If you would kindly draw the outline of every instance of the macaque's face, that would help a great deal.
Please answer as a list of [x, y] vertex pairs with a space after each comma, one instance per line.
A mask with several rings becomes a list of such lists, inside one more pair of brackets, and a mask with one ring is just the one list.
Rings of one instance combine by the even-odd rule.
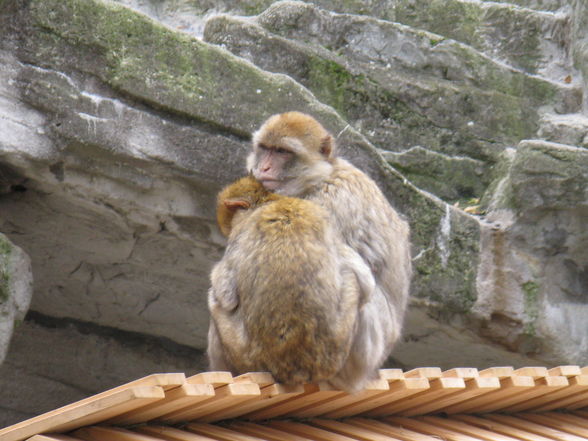
[[333, 148], [333, 141], [331, 136], [313, 117], [297, 112], [290, 112], [271, 116], [253, 136], [253, 149], [247, 160], [247, 168], [262, 184], [267, 190], [290, 196], [300, 196], [326, 178], [330, 173]]
[[266, 189], [272, 191], [277, 191], [285, 184], [289, 177], [288, 173], [295, 161], [295, 153], [283, 147], [275, 146], [268, 146], [264, 144], [258, 144], [254, 150], [253, 154], [254, 158], [254, 164], [252, 168], [253, 174], [258, 181], [261, 182]]

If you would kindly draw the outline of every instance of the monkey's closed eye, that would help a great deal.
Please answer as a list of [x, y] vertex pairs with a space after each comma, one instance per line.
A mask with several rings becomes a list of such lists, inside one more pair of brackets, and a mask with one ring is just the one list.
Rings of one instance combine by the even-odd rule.
[[292, 153], [289, 150], [282, 148], [279, 147], [275, 149], [275, 152], [279, 154], [285, 154]]

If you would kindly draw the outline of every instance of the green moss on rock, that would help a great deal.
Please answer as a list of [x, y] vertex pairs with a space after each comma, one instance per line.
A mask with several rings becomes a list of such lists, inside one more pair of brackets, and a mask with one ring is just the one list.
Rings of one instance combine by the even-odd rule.
[[536, 334], [536, 323], [539, 317], [539, 285], [533, 281], [528, 281], [521, 285], [521, 287], [524, 293], [524, 309], [526, 317], [526, 320], [524, 328], [524, 333], [534, 337]]
[[6, 302], [9, 296], [9, 286], [10, 276], [9, 272], [8, 263], [12, 250], [12, 246], [9, 242], [4, 236], [0, 234], [0, 304]]

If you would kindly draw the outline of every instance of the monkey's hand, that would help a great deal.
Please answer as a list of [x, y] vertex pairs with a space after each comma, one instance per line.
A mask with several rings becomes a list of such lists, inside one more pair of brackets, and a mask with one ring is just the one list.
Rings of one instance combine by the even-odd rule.
[[372, 271], [360, 255], [350, 247], [344, 246], [342, 253], [345, 260], [346, 264], [355, 274], [359, 285], [360, 291], [359, 307], [370, 301], [376, 288], [376, 283]]
[[239, 306], [239, 297], [237, 293], [236, 278], [231, 268], [222, 261], [214, 267], [211, 276], [211, 287], [208, 294], [209, 302], [209, 307], [219, 307], [228, 312], [233, 311]]

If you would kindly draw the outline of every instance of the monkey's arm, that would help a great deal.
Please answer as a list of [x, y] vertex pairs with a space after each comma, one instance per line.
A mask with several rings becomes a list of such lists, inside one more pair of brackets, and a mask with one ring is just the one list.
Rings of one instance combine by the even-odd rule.
[[229, 311], [235, 310], [239, 304], [239, 298], [237, 293], [236, 278], [236, 270], [228, 263], [230, 259], [228, 259], [226, 255], [213, 269], [211, 275], [211, 287], [209, 291], [209, 303], [212, 304], [216, 303], [219, 306], [224, 310]]
[[355, 273], [359, 285], [361, 296], [360, 294], [359, 305], [360, 307], [369, 302], [372, 297], [376, 287], [376, 283], [373, 274], [369, 267], [360, 255], [349, 246], [344, 245], [342, 251], [342, 255], [345, 260], [345, 264]]

